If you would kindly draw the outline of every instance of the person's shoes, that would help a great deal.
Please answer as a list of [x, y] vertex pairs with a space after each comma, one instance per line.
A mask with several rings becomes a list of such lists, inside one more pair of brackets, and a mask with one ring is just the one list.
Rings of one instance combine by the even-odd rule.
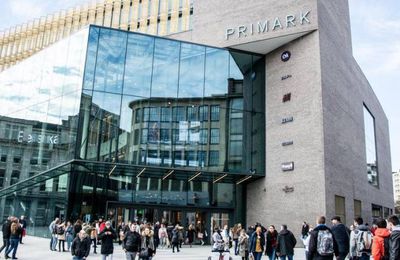
[[201, 243], [202, 247], [204, 245], [204, 241], [202, 241]]
[[7, 255], [5, 255], [5, 259], [9, 259], [11, 258]]
[[177, 252], [180, 252], [180, 250], [177, 250]]
[[174, 253], [175, 253], [175, 251], [171, 251]]
[[22, 242], [20, 242], [20, 244], [25, 244]]

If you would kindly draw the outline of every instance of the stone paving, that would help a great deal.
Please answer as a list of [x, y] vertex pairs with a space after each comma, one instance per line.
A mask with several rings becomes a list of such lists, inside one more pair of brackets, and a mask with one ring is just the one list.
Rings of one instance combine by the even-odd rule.
[[[72, 258], [70, 252], [54, 252], [49, 250], [49, 239], [28, 236], [24, 238], [24, 244], [18, 246], [17, 256], [18, 260], [71, 260]], [[191, 248], [185, 244], [179, 253], [172, 253], [172, 249], [161, 249], [157, 250], [157, 253], [153, 260], [203, 260], [207, 260], [211, 254], [210, 250], [210, 246], [195, 246]], [[124, 260], [126, 259], [121, 248], [118, 244], [114, 244], [115, 248], [115, 252], [112, 260]], [[295, 252], [294, 260], [305, 260], [304, 254], [304, 250], [299, 248]], [[96, 259], [101, 260], [101, 254], [94, 255], [92, 250], [87, 260]], [[241, 260], [241, 257], [237, 256], [233, 256], [233, 260]], [[4, 252], [2, 252], [0, 259], [4, 259]], [[263, 260], [267, 260], [269, 258], [263, 255]], [[101, 251], [99, 247], [97, 251]]]

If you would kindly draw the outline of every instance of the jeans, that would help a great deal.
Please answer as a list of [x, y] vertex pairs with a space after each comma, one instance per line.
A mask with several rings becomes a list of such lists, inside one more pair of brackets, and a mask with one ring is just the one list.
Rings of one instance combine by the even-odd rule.
[[5, 255], [7, 255], [12, 251], [13, 251], [12, 256], [12, 258], [15, 258], [19, 242], [19, 238], [13, 238], [15, 239], [10, 239], [10, 246], [6, 252], [5, 251]]
[[6, 253], [6, 251], [7, 251], [10, 245], [10, 240], [8, 239], [3, 239], [3, 245], [0, 249], [0, 254], [3, 250], [4, 248]]
[[67, 234], [66, 237], [67, 244], [67, 248], [68, 252], [70, 250], [73, 239], [73, 238], [72, 234]]
[[252, 253], [254, 257], [254, 260], [260, 260], [262, 256], [262, 252], [254, 252]]
[[293, 260], [293, 255], [283, 255], [285, 256], [280, 256], [280, 260], [285, 260], [286, 258], [286, 256], [288, 260]]
[[102, 254], [102, 260], [113, 260], [113, 254], [106, 255]]
[[238, 249], [238, 239], [233, 239], [234, 245], [234, 254], [237, 255], [238, 255], [239, 250]]
[[274, 247], [271, 252], [268, 254], [269, 260], [275, 260], [276, 250]]
[[125, 251], [126, 256], [126, 260], [135, 260], [137, 253], [138, 252], [131, 252], [127, 251], [126, 253]]
[[52, 241], [51, 250], [56, 251], [57, 244], [58, 242], [57, 235], [54, 235], [53, 233], [52, 237]]
[[162, 237], [161, 239], [160, 237], [160, 244], [161, 248], [163, 248], [167, 246], [167, 238], [166, 237]]
[[72, 260], [83, 260], [83, 258], [81, 257], [73, 256]]

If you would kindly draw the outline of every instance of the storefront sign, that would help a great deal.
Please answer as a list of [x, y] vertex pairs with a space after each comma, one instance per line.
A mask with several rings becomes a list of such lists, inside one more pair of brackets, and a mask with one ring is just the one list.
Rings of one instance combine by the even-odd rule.
[[309, 15], [311, 11], [302, 12], [298, 14], [290, 14], [285, 17], [276, 17], [272, 19], [260, 21], [246, 25], [241, 25], [234, 27], [228, 27], [225, 31], [225, 39], [228, 40], [233, 38], [237, 39], [249, 36], [256, 34], [263, 34], [271, 31], [275, 31], [289, 28], [297, 25], [301, 26], [305, 24], [310, 24]]
[[51, 135], [32, 133], [27, 134], [23, 131], [19, 131], [19, 132], [17, 140], [20, 143], [26, 142], [29, 143], [35, 143], [42, 144], [40, 143], [51, 144], [59, 144], [59, 136], [57, 135]]
[[282, 171], [293, 171], [294, 169], [294, 162], [284, 162], [286, 163], [282, 163], [281, 166]]
[[290, 58], [291, 57], [291, 53], [288, 51], [284, 51], [281, 55], [281, 59], [283, 62], [287, 62]]

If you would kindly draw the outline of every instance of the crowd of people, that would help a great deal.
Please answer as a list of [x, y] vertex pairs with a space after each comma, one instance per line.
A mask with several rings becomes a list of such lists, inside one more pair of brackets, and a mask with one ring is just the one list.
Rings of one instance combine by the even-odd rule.
[[[2, 225], [3, 243], [2, 247], [0, 249], [0, 254], [4, 250], [5, 259], [17, 259], [16, 255], [19, 244], [23, 244], [22, 240], [26, 233], [26, 221], [24, 216], [21, 216], [18, 220], [18, 218], [13, 216], [9, 216]], [[8, 254], [12, 253], [11, 258]]]
[[[50, 251], [70, 251], [74, 260], [82, 260], [87, 258], [93, 247], [93, 253], [97, 255], [97, 248], [100, 247], [101, 260], [113, 259], [114, 243], [118, 241], [126, 255], [126, 260], [133, 260], [137, 259], [150, 260], [154, 257], [158, 248], [164, 249], [170, 248], [173, 253], [180, 252], [183, 243], [191, 247], [196, 242], [203, 246], [208, 235], [206, 230], [200, 222], [191, 224], [186, 228], [177, 224], [175, 226], [157, 222], [156, 224], [134, 222], [120, 223], [114, 229], [111, 222], [100, 219], [92, 223], [87, 223], [77, 220], [74, 224], [55, 218], [48, 227], [51, 234]], [[394, 215], [386, 219], [376, 219], [370, 228], [361, 217], [357, 217], [349, 228], [341, 223], [341, 218], [336, 216], [331, 219], [332, 226], [328, 227], [325, 216], [318, 216], [315, 227], [304, 222], [301, 228], [301, 240], [305, 248], [305, 259], [310, 260], [333, 260], [335, 256], [337, 260], [369, 260], [372, 256], [373, 260], [400, 260], [400, 219]], [[294, 259], [294, 251], [297, 241], [293, 233], [288, 229], [287, 225], [281, 225], [279, 232], [273, 224], [266, 228], [259, 223], [246, 229], [239, 223], [230, 228], [226, 224], [223, 228], [215, 227], [211, 238], [213, 252], [232, 252], [245, 260], [261, 260], [265, 254], [269, 260], [290, 260]], [[3, 224], [2, 228], [3, 236], [3, 245], [0, 249], [0, 253], [4, 250], [5, 259], [17, 259], [16, 255], [19, 244], [23, 244], [22, 240], [26, 233], [26, 222], [24, 216], [19, 217], [10, 216]]]

